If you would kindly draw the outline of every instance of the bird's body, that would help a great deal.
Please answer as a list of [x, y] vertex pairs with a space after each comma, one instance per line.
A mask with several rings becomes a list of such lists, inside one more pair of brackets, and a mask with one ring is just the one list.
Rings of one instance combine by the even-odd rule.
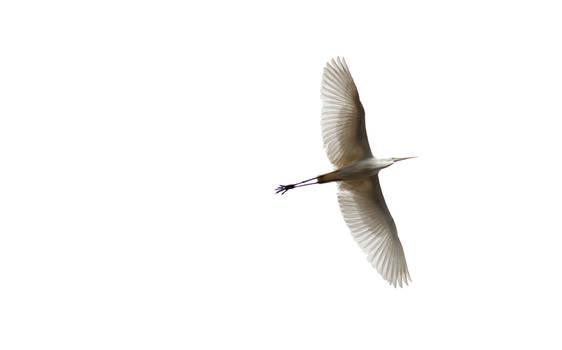
[[378, 172], [396, 162], [413, 157], [380, 159], [373, 156], [368, 141], [365, 125], [365, 113], [360, 101], [357, 90], [345, 61], [339, 59], [329, 62], [324, 70], [321, 92], [323, 101], [322, 118], [322, 133], [324, 144], [328, 157], [336, 169], [328, 173], [290, 185], [280, 185], [276, 191], [283, 194], [292, 188], [331, 182], [338, 182], [338, 201], [345, 220], [353, 236], [367, 255], [369, 261], [386, 280], [394, 286], [407, 284], [410, 278], [402, 246], [397, 234], [396, 226], [384, 200], [378, 177]]
[[318, 182], [322, 183], [334, 181], [346, 181], [364, 179], [378, 174], [380, 170], [393, 164], [392, 159], [378, 159], [373, 157], [369, 157], [364, 159], [359, 160], [332, 172], [322, 175], [318, 177]]

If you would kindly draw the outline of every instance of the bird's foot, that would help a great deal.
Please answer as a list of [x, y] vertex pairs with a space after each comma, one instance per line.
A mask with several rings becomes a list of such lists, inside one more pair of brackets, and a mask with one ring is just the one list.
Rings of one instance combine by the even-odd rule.
[[295, 185], [293, 184], [289, 185], [281, 185], [276, 188], [276, 193], [281, 193], [282, 195], [286, 193], [289, 190], [295, 188]]

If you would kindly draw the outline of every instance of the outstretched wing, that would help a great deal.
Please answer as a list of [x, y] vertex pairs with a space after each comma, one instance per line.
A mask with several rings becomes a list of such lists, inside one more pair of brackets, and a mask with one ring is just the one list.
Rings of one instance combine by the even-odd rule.
[[363, 250], [368, 256], [368, 260], [382, 276], [388, 282], [394, 286], [398, 284], [401, 288], [403, 283], [407, 285], [409, 280], [411, 281], [404, 254], [403, 248], [399, 239], [394, 221], [386, 205], [380, 186], [378, 174], [370, 178], [361, 180], [339, 182], [338, 200], [344, 218], [353, 236]]
[[344, 59], [338, 57], [337, 60], [332, 59], [324, 69], [321, 90], [321, 96], [323, 101], [321, 125], [324, 146], [328, 156], [333, 165], [340, 168], [362, 159], [372, 156], [365, 129], [365, 114], [357, 89]]

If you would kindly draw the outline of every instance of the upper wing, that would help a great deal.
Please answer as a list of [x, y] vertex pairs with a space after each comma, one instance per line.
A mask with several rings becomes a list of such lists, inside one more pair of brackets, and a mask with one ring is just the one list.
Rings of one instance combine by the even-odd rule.
[[394, 221], [386, 205], [380, 186], [378, 175], [367, 179], [352, 181], [339, 181], [338, 201], [345, 220], [353, 236], [363, 250], [368, 256], [368, 260], [374, 266], [384, 279], [394, 286], [398, 284], [401, 288], [404, 282], [407, 286], [409, 280], [411, 281], [404, 254], [403, 248], [399, 239]]
[[372, 156], [365, 129], [365, 113], [359, 98], [358, 92], [354, 82], [344, 59], [338, 57], [336, 62], [333, 58], [324, 69], [321, 90], [321, 94], [323, 102], [321, 125], [324, 145], [329, 159], [338, 168], [348, 165], [358, 160]]

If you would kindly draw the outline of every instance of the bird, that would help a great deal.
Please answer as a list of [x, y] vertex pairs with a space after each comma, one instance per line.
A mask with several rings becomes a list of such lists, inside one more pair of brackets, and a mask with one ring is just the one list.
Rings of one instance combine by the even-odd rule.
[[335, 170], [294, 184], [280, 185], [276, 188], [276, 193], [284, 194], [291, 189], [312, 185], [336, 182], [338, 187], [337, 198], [344, 219], [352, 235], [367, 256], [367, 259], [389, 285], [403, 287], [411, 281], [403, 247], [397, 233], [397, 229], [383, 196], [378, 175], [381, 170], [390, 166], [397, 162], [417, 157], [385, 158], [377, 158], [372, 153], [365, 128], [365, 112], [359, 97], [358, 91], [344, 57], [338, 57], [327, 62], [322, 74], [321, 93], [322, 104], [321, 117], [321, 129], [324, 148]]

